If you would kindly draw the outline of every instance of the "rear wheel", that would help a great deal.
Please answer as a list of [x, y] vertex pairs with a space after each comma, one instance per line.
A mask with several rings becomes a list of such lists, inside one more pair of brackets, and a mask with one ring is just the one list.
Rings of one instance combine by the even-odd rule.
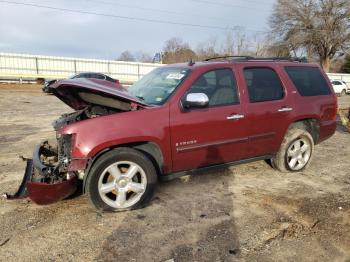
[[345, 96], [346, 95], [346, 91], [347, 90], [343, 89], [340, 94], [340, 96]]
[[98, 210], [115, 211], [134, 209], [143, 207], [152, 197], [157, 180], [156, 170], [151, 161], [143, 154], [136, 150], [128, 148], [119, 148], [107, 153], [99, 158], [92, 168], [86, 183], [87, 193], [91, 202]]
[[280, 171], [284, 172], [288, 171], [293, 172], [297, 172], [302, 170], [306, 168], [309, 164], [311, 160], [313, 152], [314, 146], [314, 142], [312, 137], [309, 132], [305, 130], [298, 127], [291, 127], [288, 131], [278, 152], [275, 157], [271, 161], [273, 167]]

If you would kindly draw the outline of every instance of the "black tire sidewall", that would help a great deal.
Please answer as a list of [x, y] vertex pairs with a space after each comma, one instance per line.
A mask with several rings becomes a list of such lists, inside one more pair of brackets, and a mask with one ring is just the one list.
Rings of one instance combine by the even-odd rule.
[[[308, 166], [312, 159], [314, 147], [314, 144], [311, 135], [307, 135], [309, 134], [305, 131], [304, 130], [301, 134], [291, 140], [287, 145], [284, 150], [284, 163], [286, 170], [288, 170], [290, 172], [299, 172], [304, 170]], [[299, 140], [300, 139], [304, 139], [308, 140], [311, 152], [310, 151], [310, 156], [307, 163], [305, 164], [303, 168], [296, 170], [291, 169], [288, 164], [288, 156], [287, 152], [289, 148], [295, 141]]]
[[[151, 161], [143, 154], [135, 149], [127, 148], [119, 148], [106, 153], [99, 158], [94, 164], [91, 170], [88, 175], [86, 183], [86, 191], [88, 195], [90, 202], [94, 205], [96, 209], [103, 211], [124, 211], [138, 208], [142, 208], [152, 197], [157, 181], [157, 176], [155, 168]], [[146, 175], [147, 180], [147, 184], [146, 189], [140, 200], [132, 206], [127, 208], [119, 209], [114, 208], [105, 203], [102, 199], [98, 191], [98, 182], [100, 177], [105, 169], [117, 161], [128, 161], [133, 162], [139, 165], [144, 171]]]

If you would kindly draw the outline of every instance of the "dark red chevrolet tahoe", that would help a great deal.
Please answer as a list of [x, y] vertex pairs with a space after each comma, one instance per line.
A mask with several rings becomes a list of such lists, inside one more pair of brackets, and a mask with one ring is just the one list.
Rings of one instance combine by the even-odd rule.
[[126, 91], [108, 87], [98, 80], [86, 79], [61, 80], [50, 86], [52, 93], [76, 111], [64, 115], [53, 124], [57, 134], [57, 146], [51, 146], [45, 141], [34, 150], [32, 166], [28, 167], [27, 184], [29, 195], [36, 203], [49, 203], [65, 197], [74, 191], [78, 180], [83, 180], [83, 188], [96, 208], [103, 210], [126, 210], [144, 206], [151, 198], [158, 179], [166, 180], [190, 174], [197, 170], [258, 160], [270, 160], [273, 167], [281, 171], [297, 172], [307, 167], [311, 160], [315, 145], [332, 136], [336, 128], [337, 101], [328, 78], [316, 64], [278, 59], [259, 59], [246, 57], [220, 61], [216, 60], [210, 61], [162, 66], [150, 72]]

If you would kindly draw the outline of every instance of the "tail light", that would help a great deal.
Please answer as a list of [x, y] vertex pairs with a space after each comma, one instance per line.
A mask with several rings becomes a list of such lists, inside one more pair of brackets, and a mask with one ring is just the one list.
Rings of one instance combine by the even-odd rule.
[[332, 116], [332, 120], [336, 121], [338, 110], [338, 101], [336, 95], [334, 95], [335, 103], [334, 111]]

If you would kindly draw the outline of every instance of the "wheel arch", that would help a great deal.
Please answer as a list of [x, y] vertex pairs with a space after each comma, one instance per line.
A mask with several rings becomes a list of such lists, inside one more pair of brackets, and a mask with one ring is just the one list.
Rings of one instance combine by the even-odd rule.
[[320, 121], [316, 118], [302, 118], [304, 119], [299, 119], [294, 121], [294, 122], [289, 125], [288, 129], [295, 127], [298, 127], [304, 129], [310, 133], [313, 139], [315, 145], [316, 144], [317, 144], [319, 139], [320, 133]]
[[162, 175], [164, 165], [164, 161], [163, 154], [159, 145], [153, 142], [147, 141], [140, 141], [142, 142], [137, 142], [121, 144], [115, 145], [104, 149], [99, 152], [93, 157], [90, 160], [85, 170], [85, 174], [83, 180], [83, 193], [85, 193], [86, 181], [90, 173], [90, 171], [95, 162], [103, 155], [114, 150], [114, 149], [124, 147], [132, 148], [141, 152], [147, 156], [151, 161], [154, 165], [156, 169], [158, 177]]

